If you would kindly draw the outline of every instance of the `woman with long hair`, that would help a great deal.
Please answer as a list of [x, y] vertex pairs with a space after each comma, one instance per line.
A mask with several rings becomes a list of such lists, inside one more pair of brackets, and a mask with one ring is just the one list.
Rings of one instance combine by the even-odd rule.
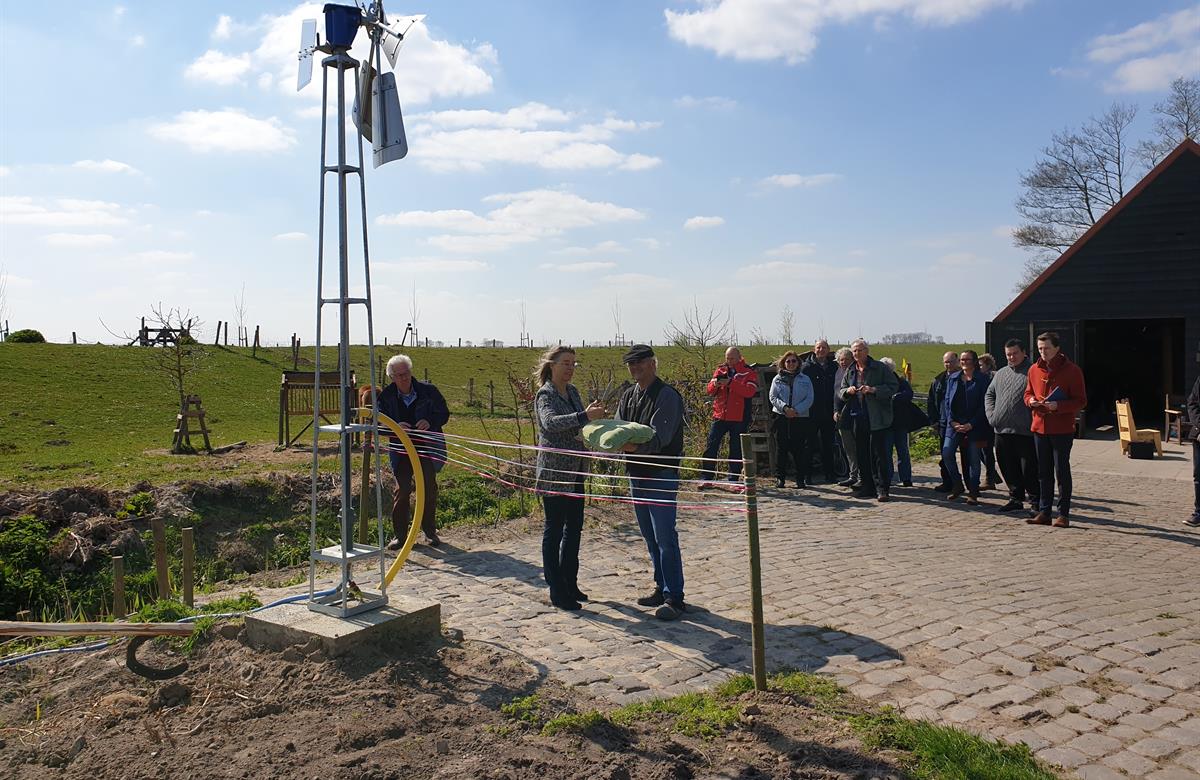
[[535, 489], [541, 495], [545, 514], [542, 547], [544, 576], [550, 590], [550, 603], [563, 610], [578, 610], [588, 598], [578, 587], [579, 552], [584, 515], [584, 474], [587, 470], [587, 459], [563, 450], [582, 450], [580, 435], [584, 423], [604, 416], [603, 404], [594, 402], [584, 408], [578, 389], [570, 382], [578, 365], [573, 347], [559, 345], [544, 352], [534, 375], [540, 384], [533, 401], [538, 425], [538, 445]]
[[796, 474], [796, 487], [800, 489], [806, 488], [811, 457], [808, 452], [810, 413], [814, 395], [812, 383], [809, 377], [800, 371], [800, 361], [797, 352], [789, 350], [780, 357], [776, 364], [778, 372], [773, 379], [769, 394], [772, 410], [772, 425], [776, 439], [777, 461], [777, 487], [784, 488], [790, 455], [795, 462]]

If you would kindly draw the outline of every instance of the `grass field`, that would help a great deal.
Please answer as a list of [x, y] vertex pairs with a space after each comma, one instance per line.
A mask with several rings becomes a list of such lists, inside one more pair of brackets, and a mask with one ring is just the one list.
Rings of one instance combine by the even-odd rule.
[[[155, 483], [193, 478], [229, 477], [261, 472], [265, 467], [252, 461], [168, 455], [178, 402], [167, 377], [156, 369], [151, 348], [52, 344], [0, 344], [0, 489], [90, 484], [122, 489], [145, 479]], [[260, 348], [254, 357], [249, 349], [205, 346], [205, 357], [188, 389], [202, 397], [215, 446], [241, 441], [274, 444], [277, 434], [280, 372], [292, 368], [289, 348]], [[514, 436], [509, 376], [529, 377], [540, 351], [514, 348], [413, 348], [405, 350], [413, 359], [415, 376], [428, 376], [445, 394], [453, 414], [448, 431], [464, 435], [506, 438]], [[620, 360], [623, 348], [581, 348], [576, 384], [583, 390], [627, 378]], [[915, 386], [921, 391], [941, 368], [941, 353], [947, 349], [961, 349], [964, 345], [908, 345], [875, 348], [873, 354], [912, 362]], [[676, 347], [656, 347], [665, 379], [700, 373], [683, 365], [686, 355]], [[353, 347], [350, 358], [362, 385], [369, 380], [369, 361], [366, 347]], [[779, 345], [743, 348], [749, 362], [772, 361], [785, 349]], [[337, 348], [322, 350], [322, 369], [333, 368]], [[313, 350], [304, 349], [300, 368], [312, 368]], [[469, 405], [468, 383], [474, 379], [474, 405]], [[494, 417], [487, 387], [494, 382]], [[383, 360], [393, 349], [376, 351]]]

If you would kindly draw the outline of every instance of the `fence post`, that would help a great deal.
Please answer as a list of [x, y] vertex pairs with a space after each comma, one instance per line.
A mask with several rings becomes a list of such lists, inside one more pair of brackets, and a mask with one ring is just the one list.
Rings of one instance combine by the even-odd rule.
[[458, 339], [458, 347], [461, 348], [462, 346], [462, 340], [460, 336]]
[[756, 486], [757, 457], [753, 447], [753, 436], [749, 434], [741, 434], [741, 442], [744, 461], [745, 490], [749, 544], [751, 603], [753, 676], [756, 690], [765, 691], [767, 687], [766, 681], [761, 571]]
[[424, 370], [424, 380], [427, 384], [429, 381], [429, 372], [427, 366]]
[[495, 411], [494, 392], [494, 382], [490, 379], [488, 384], [489, 394], [489, 413], [494, 415]]
[[170, 597], [169, 575], [166, 550], [165, 535], [165, 530], [163, 522], [160, 518], [154, 518], [151, 522], [152, 528], [158, 592], [158, 598], [162, 600]]
[[474, 378], [468, 378], [468, 406], [473, 406], [474, 402], [474, 398], [475, 382]]
[[123, 619], [127, 613], [125, 594], [124, 571], [124, 565], [123, 556], [112, 556], [113, 570], [113, 584], [114, 606], [113, 613], [115, 619]]
[[182, 531], [183, 602], [186, 606], [193, 607], [194, 565], [194, 539], [192, 527], [184, 527]]

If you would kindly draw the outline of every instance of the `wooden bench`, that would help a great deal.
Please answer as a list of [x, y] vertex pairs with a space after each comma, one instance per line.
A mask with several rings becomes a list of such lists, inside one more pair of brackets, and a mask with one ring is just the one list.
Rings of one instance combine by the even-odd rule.
[[1128, 399], [1121, 399], [1116, 402], [1116, 408], [1121, 450], [1123, 455], [1128, 456], [1131, 443], [1139, 442], [1153, 442], [1159, 457], [1163, 456], [1161, 437], [1161, 432], [1155, 429], [1137, 429], [1131, 411], [1131, 407]]
[[[314, 373], [310, 371], [284, 371], [281, 379], [278, 430], [278, 445], [290, 447], [312, 426], [314, 412]], [[356, 375], [352, 373], [347, 398], [341, 399], [339, 389], [340, 375], [338, 371], [322, 371], [319, 378], [320, 394], [317, 413], [325, 424], [332, 424], [340, 418], [343, 403], [353, 410], [357, 405]], [[304, 427], [293, 436], [290, 431], [290, 419], [297, 416], [304, 417], [307, 421]]]

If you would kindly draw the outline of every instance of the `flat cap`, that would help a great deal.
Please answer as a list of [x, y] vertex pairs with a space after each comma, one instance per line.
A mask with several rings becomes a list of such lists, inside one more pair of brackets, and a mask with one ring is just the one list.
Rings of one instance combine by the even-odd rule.
[[627, 364], [654, 357], [655, 353], [650, 346], [643, 344], [635, 344], [629, 348], [622, 358], [623, 363]]

